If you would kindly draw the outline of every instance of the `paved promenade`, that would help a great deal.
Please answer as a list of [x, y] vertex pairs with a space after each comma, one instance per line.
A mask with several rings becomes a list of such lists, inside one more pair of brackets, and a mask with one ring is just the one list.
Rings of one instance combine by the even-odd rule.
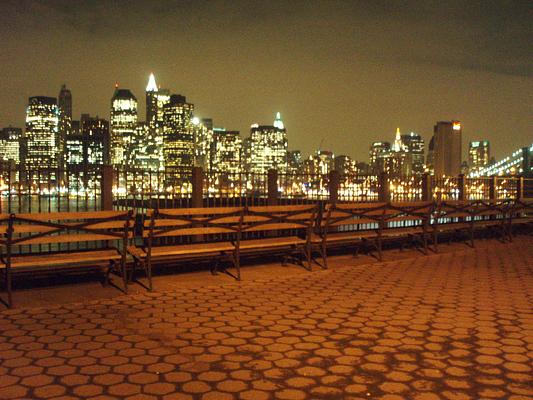
[[[412, 252], [385, 252], [386, 262], [380, 263], [343, 256], [333, 257], [331, 270], [308, 272], [296, 270], [284, 277], [283, 268], [273, 267], [274, 277], [252, 275], [253, 267], [244, 269], [245, 282], [234, 283], [221, 276], [209, 278], [203, 283], [180, 285], [179, 280], [152, 294], [141, 292], [109, 298], [37, 308], [26, 307], [0, 312], [0, 399], [251, 399], [407, 399], [422, 400], [445, 399], [533, 399], [533, 238], [522, 236], [509, 245], [494, 241], [478, 241], [475, 251], [462, 244], [443, 245], [441, 254], [426, 256]], [[76, 286], [61, 289], [76, 291]]]

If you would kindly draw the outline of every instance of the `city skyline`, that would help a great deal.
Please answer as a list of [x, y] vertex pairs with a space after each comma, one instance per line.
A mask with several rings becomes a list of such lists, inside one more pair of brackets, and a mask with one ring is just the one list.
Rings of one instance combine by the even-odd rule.
[[[314, 3], [314, 7], [305, 7], [299, 3], [192, 4], [182, 9], [175, 2], [156, 1], [151, 9], [135, 0], [127, 10], [96, 1], [90, 7], [81, 3], [6, 2], [1, 29], [6, 39], [2, 53], [7, 61], [0, 66], [5, 88], [1, 105], [0, 125], [22, 127], [27, 98], [36, 95], [55, 96], [61, 84], [66, 83], [73, 93], [73, 114], [90, 113], [109, 119], [109, 100], [115, 81], [132, 91], [139, 100], [139, 115], [144, 115], [145, 105], [142, 97], [149, 73], [153, 70], [159, 83], [187, 96], [195, 106], [198, 118], [212, 118], [216, 125], [246, 133], [252, 123], [270, 121], [272, 113], [280, 110], [289, 132], [289, 149], [311, 154], [318, 148], [349, 155], [358, 160], [367, 160], [369, 143], [389, 138], [398, 126], [406, 133], [414, 131], [429, 143], [434, 121], [459, 119], [463, 125], [463, 160], [470, 141], [489, 140], [493, 154], [497, 159], [531, 142], [531, 103], [527, 95], [532, 89], [531, 64], [526, 54], [530, 37], [524, 4], [516, 3], [507, 7], [496, 4], [465, 6], [461, 1], [447, 7], [435, 5], [434, 11], [422, 3], [410, 2], [402, 9], [378, 3], [373, 7], [360, 3]], [[446, 17], [456, 24], [452, 32], [431, 27]], [[111, 15], [120, 11], [123, 23], [113, 25]], [[494, 41], [491, 32], [497, 28], [506, 33]], [[168, 41], [173, 33], [180, 33], [180, 40]], [[35, 23], [37, 16], [49, 23]], [[62, 39], [60, 47], [55, 44], [59, 35]], [[67, 48], [77, 52], [75, 58]]]
[[[119, 83], [115, 81], [114, 92], [112, 98], [112, 105], [117, 93], [128, 98], [130, 95], [135, 103], [132, 116], [135, 115], [131, 128], [132, 130], [131, 135], [149, 135], [148, 131], [143, 131], [143, 126], [147, 126], [153, 124], [162, 128], [162, 120], [157, 122], [153, 114], [158, 112], [162, 114], [162, 103], [158, 105], [153, 102], [158, 102], [157, 97], [158, 90], [163, 97], [161, 98], [165, 103], [170, 97], [170, 91], [160, 85], [156, 84], [154, 72], [151, 72], [148, 77], [147, 81], [147, 85], [145, 89], [146, 101], [139, 101], [133, 92], [129, 88], [120, 87]], [[63, 101], [63, 109], [65, 106], [65, 101], [62, 97], [66, 91], [68, 97], [66, 114], [68, 115], [69, 123], [76, 121], [76, 114], [72, 112], [73, 106], [71, 90], [63, 83], [60, 88], [59, 95], [55, 97], [49, 96], [33, 96], [29, 97], [29, 102], [33, 98], [41, 97], [42, 98], [55, 99], [57, 104], [60, 105]], [[332, 152], [332, 155], [339, 156], [347, 156], [357, 162], [368, 162], [372, 163], [372, 154], [368, 158], [368, 154], [361, 159], [355, 158], [352, 154], [333, 151], [327, 148], [322, 146], [324, 140], [321, 140], [319, 146], [307, 153], [303, 153], [307, 157], [312, 158], [315, 153], [321, 151]], [[433, 135], [429, 135], [426, 140], [424, 134], [407, 130], [401, 135], [403, 139], [414, 135], [421, 138], [422, 145], [421, 143], [422, 156], [427, 152], [431, 153], [431, 144]], [[488, 141], [484, 138], [477, 138], [477, 139], [463, 144], [460, 148], [462, 147], [461, 154], [461, 158], [464, 163], [468, 164], [470, 159], [470, 155], [468, 143], [483, 141], [481, 142]], [[63, 128], [66, 129], [62, 134], [62, 124], [61, 111], [62, 107], [60, 106], [58, 110], [59, 121], [58, 122], [60, 136], [64, 142], [65, 136], [71, 127]], [[197, 120], [196, 125], [201, 124], [199, 121], [208, 120], [211, 125], [210, 129], [212, 132], [213, 126], [213, 118], [199, 118], [193, 111], [190, 115], [194, 116], [193, 120]], [[389, 140], [390, 135], [383, 135], [379, 140], [368, 144], [371, 152], [374, 144], [385, 143]], [[243, 135], [239, 131], [235, 131], [243, 142], [246, 143], [246, 133], [249, 130], [245, 130]], [[78, 120], [83, 118], [91, 114], [91, 112], [82, 111], [79, 115]], [[217, 120], [218, 129], [226, 130], [226, 125]], [[112, 109], [107, 118], [105, 114], [103, 119], [111, 121], [113, 118], [113, 112]], [[400, 127], [396, 127], [396, 138], [395, 142], [398, 142], [400, 130]], [[288, 146], [290, 151], [295, 151], [302, 152], [302, 149], [295, 149], [294, 146]], [[249, 131], [252, 132], [254, 128], [258, 123], [256, 122], [250, 125]], [[18, 128], [18, 126], [14, 126], [10, 124], [6, 129], [13, 128]], [[280, 113], [279, 110], [276, 114], [276, 119], [280, 119]], [[185, 102], [185, 97], [181, 95], [174, 95], [182, 98]], [[152, 93], [155, 93], [154, 101], [151, 99]], [[95, 117], [102, 118], [97, 112]], [[391, 148], [392, 152], [400, 150]], [[464, 142], [464, 138], [462, 138], [459, 143]], [[276, 120], [273, 125], [276, 126]], [[143, 98], [142, 94], [139, 98]], [[146, 118], [142, 118], [144, 114]], [[395, 145], [400, 145], [400, 142]], [[113, 159], [112, 154], [110, 159]], [[153, 110], [149, 111], [151, 107]], [[133, 136], [130, 140], [134, 139]], [[159, 111], [157, 111], [159, 106]]]

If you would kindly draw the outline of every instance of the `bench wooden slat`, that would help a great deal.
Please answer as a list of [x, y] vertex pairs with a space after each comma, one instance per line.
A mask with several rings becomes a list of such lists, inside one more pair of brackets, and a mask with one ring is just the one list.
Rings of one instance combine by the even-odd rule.
[[241, 251], [253, 250], [271, 248], [277, 248], [294, 246], [299, 245], [304, 245], [306, 242], [306, 240], [295, 236], [287, 236], [283, 237], [270, 238], [258, 239], [254, 239], [241, 241], [240, 246]]
[[266, 224], [248, 226], [244, 225], [243, 228], [243, 232], [254, 232], [267, 231], [280, 230], [301, 229], [307, 229], [310, 225], [306, 223], [299, 223], [301, 224], [293, 223], [264, 223]]
[[[199, 227], [197, 228], [183, 228], [172, 230], [154, 230], [154, 238], [163, 237], [193, 236], [198, 235], [223, 234], [234, 234], [238, 231], [235, 229], [220, 227]], [[143, 232], [143, 237], [149, 237], [150, 233], [149, 229]]]
[[[189, 255], [199, 255], [214, 254], [224, 252], [231, 252], [235, 250], [235, 246], [230, 242], [213, 242], [209, 243], [198, 243], [163, 246], [153, 246], [151, 250], [151, 255], [152, 259], [156, 260], [159, 258], [164, 258], [166, 259], [183, 257]], [[147, 257], [147, 250], [137, 247], [128, 247], [128, 252], [139, 259], [143, 259]]]
[[307, 211], [308, 212], [316, 208], [315, 204], [310, 205], [289, 205], [267, 206], [252, 206], [247, 208], [248, 211], [260, 213], [268, 213], [272, 214], [281, 213], [291, 213], [300, 211], [303, 212]]
[[323, 237], [319, 236], [314, 236], [312, 240], [315, 243], [319, 243], [325, 240], [328, 242], [359, 242], [365, 239], [374, 238], [378, 236], [378, 230], [360, 230], [356, 231], [333, 233], [329, 233]]
[[160, 215], [179, 216], [209, 215], [226, 214], [237, 213], [243, 210], [243, 207], [215, 207], [211, 208], [187, 208], [165, 209], [154, 210], [152, 209], [147, 210], [146, 215], [150, 217], [155, 213]]
[[[78, 263], [99, 263], [108, 262], [112, 260], [120, 260], [121, 255], [117, 250], [112, 249], [108, 250], [99, 250], [79, 252], [75, 252], [39, 255], [17, 256], [12, 257], [11, 262], [11, 268], [23, 268], [32, 267], [47, 268], [53, 266], [59, 266], [66, 265], [77, 266]], [[5, 265], [0, 263], [0, 268], [5, 268]]]
[[[88, 233], [86, 234], [56, 235], [52, 235], [37, 237], [30, 237], [22, 239], [15, 244], [13, 244], [18, 246], [27, 245], [48, 244], [59, 243], [69, 243], [97, 241], [106, 240], [122, 240], [122, 235], [120, 232], [118, 238], [117, 236], [102, 234]], [[132, 232], [129, 232], [129, 237], [131, 238], [133, 234]]]
[[385, 202], [369, 202], [367, 203], [336, 203], [334, 207], [341, 210], [358, 210], [365, 209], [369, 210], [381, 208], [385, 207], [388, 204]]
[[102, 219], [124, 217], [128, 215], [128, 211], [89, 211], [87, 212], [62, 212], [40, 213], [26, 213], [16, 214], [16, 217], [30, 220], [39, 221], [49, 221], [72, 220], [79, 220]]
[[[37, 224], [13, 224], [13, 233], [40, 233], [51, 232], [57, 230], [61, 230], [61, 227], [55, 227], [44, 225]], [[79, 231], [84, 231], [98, 229], [98, 230], [119, 229], [123, 229], [125, 226], [125, 221], [112, 221], [108, 222], [102, 222], [91, 224], [79, 229]], [[61, 223], [66, 227], [72, 227], [73, 230], [77, 230], [75, 226], [80, 224], [79, 222], [77, 223]], [[0, 234], [7, 232], [7, 226], [0, 226]]]

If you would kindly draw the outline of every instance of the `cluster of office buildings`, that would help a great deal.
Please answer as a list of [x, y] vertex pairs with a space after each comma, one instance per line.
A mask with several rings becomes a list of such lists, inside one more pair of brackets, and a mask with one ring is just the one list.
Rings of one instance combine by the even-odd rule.
[[385, 173], [406, 176], [427, 173], [438, 176], [456, 176], [460, 174], [474, 174], [494, 162], [490, 155], [490, 145], [488, 141], [473, 141], [469, 143], [468, 161], [462, 161], [462, 126], [460, 121], [438, 121], [434, 127], [434, 131], [429, 143], [427, 154], [425, 150], [425, 144], [423, 139], [419, 134], [413, 133], [402, 135], [398, 127], [394, 142], [381, 141], [372, 143], [370, 149], [370, 171], [374, 174]]
[[197, 166], [216, 173], [236, 174], [242, 171], [259, 174], [271, 169], [286, 170], [288, 159], [287, 134], [279, 112], [272, 125], [252, 124], [249, 137], [243, 140], [238, 131], [215, 127], [211, 119], [194, 117], [194, 104], [179, 94], [171, 94], [169, 90], [158, 87], [152, 73], [146, 88], [146, 115], [143, 121], [139, 117], [137, 99], [131, 90], [116, 86], [111, 100], [109, 120], [83, 113], [79, 119], [72, 118], [72, 93], [63, 85], [57, 98], [40, 96], [30, 97], [26, 111], [26, 129], [9, 127], [2, 130], [0, 136], [0, 144], [5, 151], [0, 152], [0, 160], [22, 165], [28, 171], [45, 167], [51, 170], [76, 169], [82, 170], [95, 165], [110, 164], [119, 169], [151, 171], [168, 171], [177, 175]]
[[[470, 141], [468, 163], [462, 163], [462, 127], [459, 121], [437, 121], [426, 153], [424, 139], [417, 133], [402, 134], [398, 128], [393, 142], [381, 141], [370, 144], [370, 163], [358, 162], [346, 155], [334, 155], [332, 151], [319, 150], [304, 159], [299, 150], [289, 151], [286, 129], [279, 112], [271, 125], [252, 124], [248, 138], [242, 138], [239, 131], [214, 126], [212, 119], [195, 117], [195, 106], [184, 96], [159, 87], [152, 73], [145, 90], [146, 116], [141, 120], [138, 110], [139, 102], [131, 90], [116, 85], [111, 99], [109, 120], [83, 113], [79, 119], [74, 119], [72, 112], [72, 94], [64, 84], [57, 98], [40, 96], [30, 97], [26, 111], [26, 129], [8, 127], [0, 130], [0, 161], [10, 161], [24, 166], [25, 171], [47, 167], [53, 170], [86, 170], [92, 166], [109, 164], [119, 169], [150, 171], [165, 171], [177, 176], [197, 165], [210, 173], [229, 176], [241, 173], [264, 174], [271, 168], [283, 173], [310, 175], [324, 175], [335, 169], [342, 174], [377, 174], [384, 173], [407, 176], [425, 173], [453, 176], [462, 173], [474, 174], [487, 168], [491, 162], [489, 141]], [[60, 178], [59, 173], [49, 176]]]

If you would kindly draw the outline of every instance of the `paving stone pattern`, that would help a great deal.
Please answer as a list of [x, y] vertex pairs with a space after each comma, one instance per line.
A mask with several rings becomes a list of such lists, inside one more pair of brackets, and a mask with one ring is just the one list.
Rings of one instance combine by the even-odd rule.
[[492, 243], [476, 250], [466, 248], [450, 253], [405, 259], [391, 262], [347, 266], [288, 277], [281, 277], [216, 286], [138, 294], [80, 304], [68, 304], [54, 307], [7, 310], [0, 314], [0, 399], [243, 399], [407, 399], [422, 400], [445, 399], [533, 399], [533, 239], [523, 237], [512, 244]]

